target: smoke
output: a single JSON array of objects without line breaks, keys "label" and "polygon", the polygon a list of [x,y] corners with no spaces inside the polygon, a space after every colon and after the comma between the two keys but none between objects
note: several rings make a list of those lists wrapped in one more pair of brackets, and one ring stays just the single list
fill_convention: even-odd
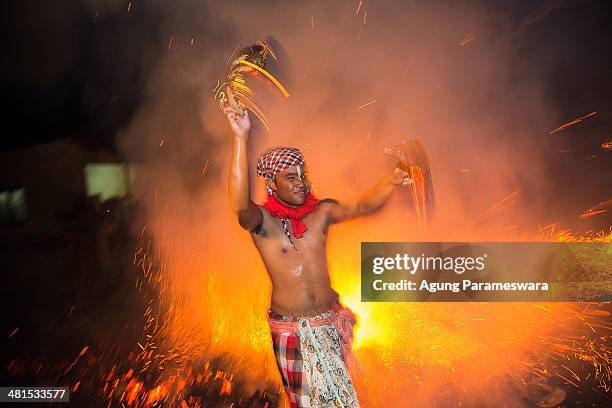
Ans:
[{"label": "smoke", "polygon": [[[373,183],[394,164],[380,153],[383,147],[411,137],[423,141],[430,154],[438,196],[440,221],[457,220],[462,226],[517,189],[528,194],[544,185],[542,143],[534,140],[555,121],[556,113],[544,96],[546,72],[521,65],[521,59],[511,42],[512,28],[499,25],[501,11],[451,4],[409,6],[403,2],[362,2],[357,14],[358,2],[309,3],[297,5],[269,2],[185,2],[170,6],[158,1],[158,13],[164,17],[157,38],[168,48],[156,65],[149,67],[143,104],[117,139],[127,158],[167,168],[167,177],[156,178],[156,189],[168,188],[193,197],[201,196],[203,187],[224,179],[231,139],[210,93],[224,73],[225,64],[233,49],[272,34],[283,43],[291,63],[290,97],[286,104],[269,113],[274,125],[270,133],[254,132],[252,142],[254,154],[273,144],[295,144],[305,151],[319,196],[350,197]],[[200,176],[208,159],[206,177]],[[133,12],[138,12],[139,3],[134,3]]]},{"label": "smoke", "polygon": [[[251,162],[270,145],[294,145],[304,150],[317,195],[347,200],[371,185],[392,168],[393,160],[382,154],[382,149],[406,139],[420,139],[430,154],[438,205],[437,214],[440,230],[429,232],[441,239],[466,239],[460,233],[492,237],[499,229],[517,233],[553,220],[540,216],[548,199],[537,197],[547,186],[547,142],[541,140],[559,116],[547,97],[547,69],[530,66],[521,53],[516,30],[526,22],[510,23],[513,11],[447,2],[421,6],[398,1],[372,2],[309,2],[297,5],[284,2],[155,2],[150,5],[161,18],[154,39],[163,50],[157,63],[146,66],[146,84],[141,105],[116,140],[129,161],[143,163],[148,175],[137,188],[137,195],[144,203],[163,202],[183,207],[209,231],[234,231],[238,229],[228,213],[225,188],[231,137],[211,91],[222,78],[233,49],[273,34],[283,45],[287,55],[278,64],[285,69],[290,98],[267,112],[273,128],[267,133],[256,122],[251,141]],[[408,193],[400,190],[383,214],[358,223],[363,234],[352,235],[358,240],[422,238],[408,204]],[[483,219],[485,211],[518,189],[520,200],[500,214]],[[212,214],[216,222],[225,214],[228,224],[216,229],[203,213]],[[259,202],[263,197],[263,189],[254,179],[252,193]],[[142,5],[134,1],[131,13],[138,13]],[[240,243],[246,238],[236,231]]]},{"label": "smoke", "polygon": [[[166,257],[165,267],[177,296],[187,301],[189,323],[212,342],[210,353],[229,353],[237,357],[250,356],[243,364],[264,379],[276,376],[264,319],[271,289],[263,266],[247,233],[240,229],[228,205],[226,182],[232,141],[229,129],[213,97],[213,89],[222,78],[233,49],[272,35],[284,45],[286,62],[281,60],[291,97],[270,109],[271,130],[267,133],[252,115],[254,127],[250,140],[251,168],[258,154],[272,145],[291,145],[303,149],[317,196],[349,200],[391,170],[395,162],[381,151],[406,139],[420,139],[430,155],[438,206],[436,227],[426,235],[417,230],[407,191],[398,191],[384,211],[366,220],[359,220],[335,227],[330,236],[331,272],[336,283],[346,281],[333,266],[348,263],[351,277],[356,277],[359,242],[382,240],[467,240],[485,237],[514,238],[543,221],[538,217],[547,202],[535,192],[545,191],[549,181],[545,136],[560,116],[547,96],[547,68],[529,66],[519,46],[521,28],[509,23],[510,11],[448,1],[433,4],[398,1],[315,1],[311,2],[233,1],[150,2],[133,2],[131,14],[147,7],[150,15],[161,16],[154,32],[141,46],[154,49],[158,59],[143,58],[144,87],[138,109],[117,136],[117,143],[127,160],[139,165],[139,176],[133,192],[144,206],[147,222]],[[484,217],[485,211],[518,189],[519,202],[491,218]],[[252,195],[258,203],[263,199],[264,187],[253,179]],[[107,2],[90,2],[95,9]]]}]

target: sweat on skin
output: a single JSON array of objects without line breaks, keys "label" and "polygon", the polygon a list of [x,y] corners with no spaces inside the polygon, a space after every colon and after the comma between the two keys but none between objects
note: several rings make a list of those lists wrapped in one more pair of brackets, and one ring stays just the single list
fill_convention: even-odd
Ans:
[{"label": "sweat on skin", "polygon": [[[250,126],[249,114],[234,98],[228,89],[227,96],[219,104],[226,115],[233,134],[233,146],[230,166],[229,189],[230,204],[242,228],[250,232],[252,240],[261,256],[272,283],[272,291],[269,318],[274,349],[280,373],[292,406],[322,406],[321,401],[347,407],[359,406],[345,362],[350,360],[350,350],[356,318],[350,310],[340,304],[338,293],[332,289],[327,266],[327,232],[330,225],[349,219],[374,213],[384,206],[396,186],[411,183],[407,172],[397,168],[353,201],[317,200],[310,191],[310,183],[304,171],[304,160],[299,149],[285,147],[270,149],[259,159],[258,174],[266,179],[269,200],[262,206],[255,204],[250,198],[247,148]],[[339,381],[331,381],[332,375],[338,375]],[[343,358],[337,359],[341,351]]]}]

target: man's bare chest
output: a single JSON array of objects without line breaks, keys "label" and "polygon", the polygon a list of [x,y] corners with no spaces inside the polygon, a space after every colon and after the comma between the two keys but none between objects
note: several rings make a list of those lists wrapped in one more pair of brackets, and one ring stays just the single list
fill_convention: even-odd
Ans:
[{"label": "man's bare chest", "polygon": [[314,250],[326,246],[328,227],[326,218],[326,214],[322,211],[315,210],[313,213],[309,214],[301,220],[307,229],[299,239],[294,235],[291,221],[287,221],[285,225],[280,218],[273,217],[268,213],[264,214],[264,222],[258,232],[253,234],[253,238],[258,248],[263,247],[265,248],[276,247],[284,252],[297,249],[308,250]]}]

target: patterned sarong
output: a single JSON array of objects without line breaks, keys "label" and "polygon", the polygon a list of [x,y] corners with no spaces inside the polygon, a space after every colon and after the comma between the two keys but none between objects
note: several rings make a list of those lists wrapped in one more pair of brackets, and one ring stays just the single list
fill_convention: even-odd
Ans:
[{"label": "patterned sarong", "polygon": [[296,318],[279,315],[269,312],[269,321],[277,364],[292,407],[342,408],[341,407],[353,408],[360,407],[346,366],[352,362],[351,347],[353,336],[353,327],[356,321],[354,314],[348,309],[336,303],[331,310],[315,317],[302,317]]}]

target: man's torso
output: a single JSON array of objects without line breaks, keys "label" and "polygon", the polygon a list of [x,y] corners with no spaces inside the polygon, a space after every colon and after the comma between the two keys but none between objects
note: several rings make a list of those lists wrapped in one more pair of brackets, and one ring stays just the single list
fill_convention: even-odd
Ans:
[{"label": "man's torso", "polygon": [[329,222],[325,202],[319,204],[315,210],[302,219],[308,229],[301,238],[294,238],[289,227],[295,249],[285,234],[281,220],[270,215],[264,208],[260,207],[263,214],[263,223],[256,233],[252,233],[253,240],[262,258],[273,284],[271,308],[275,313],[294,316],[314,316],[330,309],[333,304],[338,298],[338,294],[331,288],[329,275],[327,267],[326,245]]}]

